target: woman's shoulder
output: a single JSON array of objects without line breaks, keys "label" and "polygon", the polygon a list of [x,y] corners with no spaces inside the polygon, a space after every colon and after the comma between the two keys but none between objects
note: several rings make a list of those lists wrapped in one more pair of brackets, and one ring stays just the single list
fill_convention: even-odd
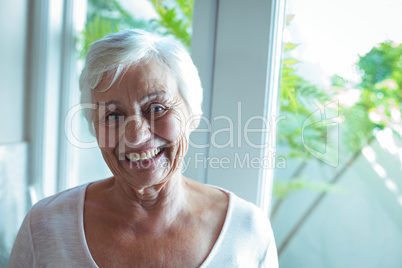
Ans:
[{"label": "woman's shoulder", "polygon": [[252,203],[241,198],[234,193],[230,191],[220,187],[212,185],[204,185],[212,190],[225,193],[229,200],[228,208],[228,212],[231,217],[235,217],[237,219],[244,219],[245,224],[258,224],[265,228],[267,225],[270,229],[270,223],[267,216],[259,207]]},{"label": "woman's shoulder", "polygon": [[214,205],[214,207],[219,206],[223,209],[221,210],[226,212],[228,204],[229,197],[229,193],[226,191],[217,187],[199,182],[191,179],[185,178],[186,183],[187,187],[191,193],[195,196],[200,196],[199,200],[203,203],[203,207],[207,204],[204,202],[210,203]]},{"label": "woman's shoulder", "polygon": [[[269,246],[276,247],[270,222],[267,215],[256,205],[241,198],[232,192],[215,186],[211,186],[227,193],[229,197],[229,203],[225,222],[215,252],[219,259],[224,259],[226,264],[231,264],[235,261],[232,266],[248,267],[251,262],[251,267],[261,267],[260,263],[265,259]],[[235,260],[232,259],[233,256],[237,256]],[[216,258],[212,261],[215,265]]]},{"label": "woman's shoulder", "polygon": [[269,222],[267,217],[259,207],[252,203],[238,196],[234,193],[218,186],[212,185],[205,185],[208,187],[215,189],[217,189],[225,193],[229,198],[230,206],[232,206],[233,211],[231,212],[234,212],[240,216],[242,215],[247,216],[252,216],[252,219],[256,220],[260,220],[267,221]]},{"label": "woman's shoulder", "polygon": [[83,234],[82,215],[83,207],[82,203],[85,197],[86,184],[73,188],[69,189],[43,199],[36,203],[28,212],[21,226],[14,244],[10,257],[11,267],[31,267],[34,262],[36,267],[93,267],[87,265],[85,254],[85,242]]},{"label": "woman's shoulder", "polygon": [[77,200],[81,195],[85,194],[85,189],[87,188],[88,184],[82,184],[84,185],[77,186],[60,192],[42,199],[35,204],[34,204],[33,208],[40,208],[45,207],[47,208],[57,206],[61,206]]},{"label": "woman's shoulder", "polygon": [[53,218],[58,218],[59,215],[64,214],[66,215],[74,213],[80,208],[79,204],[82,203],[85,197],[85,191],[88,184],[84,184],[70,189],[68,189],[43,199],[34,204],[28,213],[32,224],[39,220],[45,219],[49,221]]},{"label": "woman's shoulder", "polygon": [[237,233],[241,233],[250,238],[260,241],[264,243],[269,243],[273,239],[272,234],[272,230],[270,222],[267,215],[260,208],[254,204],[238,196],[234,193],[216,186],[211,186],[226,192],[229,197],[229,202],[227,219],[228,231],[233,234]]},{"label": "woman's shoulder", "polygon": [[233,194],[233,210],[232,215],[233,219],[243,224],[242,226],[247,230],[251,230],[257,235],[268,240],[270,239],[270,235],[272,231],[270,222],[267,215],[258,207],[254,204],[243,199]]}]

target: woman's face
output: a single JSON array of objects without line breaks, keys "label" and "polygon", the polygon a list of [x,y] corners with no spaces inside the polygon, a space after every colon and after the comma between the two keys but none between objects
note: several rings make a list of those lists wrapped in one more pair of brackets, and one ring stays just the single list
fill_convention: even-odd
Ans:
[{"label": "woman's face", "polygon": [[173,173],[180,172],[180,165],[188,147],[188,134],[186,123],[188,119],[188,113],[178,90],[176,80],[167,68],[155,61],[150,61],[149,63],[139,64],[123,71],[123,75],[119,77],[109,89],[102,93],[102,89],[107,88],[111,80],[105,77],[93,93],[92,98],[97,107],[94,113],[94,123],[97,140],[103,156],[107,164],[116,178],[136,187],[146,187],[162,183],[169,179]]}]

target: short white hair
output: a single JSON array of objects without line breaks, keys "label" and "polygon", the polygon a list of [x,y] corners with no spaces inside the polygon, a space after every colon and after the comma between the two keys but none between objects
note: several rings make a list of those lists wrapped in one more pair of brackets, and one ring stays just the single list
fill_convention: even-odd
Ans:
[{"label": "short white hair", "polygon": [[[185,103],[191,116],[202,116],[202,88],[198,72],[190,56],[182,45],[177,41],[170,37],[163,37],[138,29],[131,29],[108,35],[101,39],[92,43],[87,53],[85,65],[80,77],[79,84],[81,92],[81,104],[85,104],[92,103],[92,90],[96,88],[100,83],[104,75],[108,72],[113,72],[112,82],[106,90],[111,87],[116,80],[126,68],[140,63],[146,61],[155,60],[164,65],[169,69],[176,79],[179,92]],[[93,116],[93,109],[84,109],[84,115],[88,122],[90,131],[94,135]]]}]

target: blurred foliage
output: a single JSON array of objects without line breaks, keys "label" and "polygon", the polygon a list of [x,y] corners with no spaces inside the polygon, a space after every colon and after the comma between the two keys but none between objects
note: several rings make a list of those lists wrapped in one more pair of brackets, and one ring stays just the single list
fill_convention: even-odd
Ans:
[{"label": "blurred foliage", "polygon": [[[273,196],[279,199],[283,199],[287,195],[300,190],[308,190],[317,192],[327,192],[332,191],[335,187],[327,182],[305,178],[301,179],[301,174],[308,160],[314,157],[304,147],[308,146],[319,152],[324,153],[331,145],[327,143],[327,125],[319,122],[323,119],[319,117],[317,123],[311,124],[303,130],[303,123],[310,119],[316,115],[320,116],[325,104],[331,102],[334,94],[329,93],[306,80],[297,73],[300,62],[292,56],[293,50],[297,48],[299,44],[289,43],[285,43],[282,61],[282,72],[280,90],[280,115],[287,118],[278,123],[277,143],[282,148],[286,148],[287,152],[283,157],[288,160],[293,159],[297,159],[301,168],[296,168],[299,170],[289,178],[276,179],[274,183],[273,192]],[[285,24],[289,25],[294,17],[294,15],[287,15]],[[304,142],[302,139],[302,131],[303,131]]]},{"label": "blurred foliage", "polygon": [[[336,75],[331,78],[332,88],[325,91],[312,85],[297,74],[297,65],[300,63],[289,54],[296,48],[297,44],[288,43],[284,45],[284,55],[280,97],[281,115],[286,115],[287,119],[279,122],[277,142],[290,150],[284,157],[288,159],[296,158],[301,160],[300,165],[305,165],[305,161],[312,157],[303,147],[301,140],[301,124],[318,109],[320,103],[324,104],[333,99],[345,98],[351,90],[360,91],[360,98],[354,103],[347,105],[340,103],[338,114],[345,120],[341,126],[341,138],[345,149],[354,155],[373,140],[376,131],[392,126],[401,120],[402,96],[402,45],[391,42],[386,42],[374,47],[365,56],[360,56],[356,66],[361,72],[361,84],[353,85],[343,77]],[[299,173],[293,174],[292,178],[277,180],[274,185],[273,195],[282,200],[287,194],[303,189],[312,189],[319,182],[315,180],[299,180],[302,168]],[[327,130],[322,124],[313,124],[304,132],[305,144],[319,151],[325,150]],[[323,193],[332,187],[324,182],[321,188]],[[401,138],[400,134],[394,130],[395,134]],[[286,21],[290,23],[292,17]]]},{"label": "blurred foliage", "polygon": [[[297,74],[297,67],[300,62],[292,56],[292,51],[298,47],[298,44],[290,43],[285,43],[283,48],[284,52],[282,60],[282,72],[280,88],[280,115],[286,116],[286,119],[279,122],[278,127],[277,140],[278,144],[290,149],[285,158],[298,158],[305,162],[312,157],[304,148],[302,140],[302,124],[314,113],[322,109],[323,105],[331,101],[332,96],[322,89],[318,88],[314,85]],[[304,130],[304,142],[309,146],[319,151],[325,150],[327,134],[325,125],[321,124],[313,124]],[[289,26],[296,15],[292,14],[286,16],[286,25]]]},{"label": "blurred foliage", "polygon": [[180,0],[170,1],[170,6],[167,0],[150,0],[159,16],[159,18],[155,21],[161,26],[159,29],[159,33],[166,35],[169,34],[175,36],[189,51],[191,43],[192,26],[193,4],[194,0]]},{"label": "blurred foliage", "polygon": [[[394,79],[399,88],[388,88],[387,85],[377,90],[387,91],[393,95],[394,91],[400,90],[402,79],[402,45],[390,41],[388,42],[382,43],[377,46],[372,48],[370,52],[365,55],[360,57],[358,64],[359,68],[363,71],[362,81],[360,85],[362,88],[371,89],[375,89],[377,84],[389,79]],[[398,94],[399,100],[402,96],[402,91]]]},{"label": "blurred foliage", "polygon": [[89,48],[90,44],[108,34],[120,31],[125,29],[140,28],[149,31],[155,32],[162,35],[170,35],[178,39],[189,51],[191,43],[192,10],[193,0],[148,0],[154,6],[155,10],[159,17],[151,20],[146,21],[136,18],[122,7],[118,0],[88,0],[87,19],[84,30],[80,36],[79,49],[78,47],[80,57],[84,58]]},{"label": "blurred foliage", "polygon": [[336,87],[341,87],[341,88],[346,86],[347,81],[342,77],[338,75],[334,75],[331,79],[332,85]]},{"label": "blurred foliage", "polygon": [[84,59],[91,43],[103,37],[108,34],[120,31],[120,30],[132,28],[141,28],[150,30],[149,25],[146,21],[140,20],[135,18],[125,10],[117,0],[88,0],[87,17],[84,30],[80,36],[79,56]]},{"label": "blurred foliage", "polygon": [[[386,42],[374,47],[365,55],[360,57],[356,65],[360,70],[362,74],[361,81],[358,85],[354,85],[345,79],[336,74],[332,79],[332,89],[335,93],[334,99],[340,99],[340,113],[345,120],[342,133],[342,144],[346,144],[353,154],[333,176],[329,182],[333,185],[335,185],[344,172],[351,167],[361,154],[361,149],[365,146],[369,145],[375,138],[376,132],[385,128],[393,130],[394,136],[401,139],[402,127],[402,119],[401,115],[402,101],[401,95],[402,77],[402,44],[396,44],[392,42]],[[317,189],[322,192],[304,212],[279,247],[278,254],[280,256],[289,242],[294,238],[298,231],[306,220],[319,205],[330,188],[327,188],[328,185],[319,185]],[[286,180],[283,188],[286,189],[281,191],[281,181],[275,182],[274,192],[280,197],[274,205],[271,216],[271,220],[273,220],[285,196],[299,189],[309,189],[315,183],[309,180],[306,186],[303,180]],[[347,94],[351,93],[355,93],[357,90],[360,94],[359,98],[349,101],[352,96]],[[303,168],[298,168],[296,174],[300,170]]]},{"label": "blurred foliage", "polygon": [[[375,131],[383,129],[387,127],[391,128],[401,120],[402,98],[402,44],[396,44],[392,42],[385,42],[374,47],[365,55],[360,57],[357,65],[362,73],[361,83],[355,86],[360,92],[360,98],[353,106],[344,108],[345,126],[346,133],[345,136],[347,143],[352,150],[357,150],[363,146],[365,141],[373,138]],[[393,132],[400,138],[401,138],[397,131]],[[349,89],[342,88],[344,91]]]},{"label": "blurred foliage", "polygon": [[[280,97],[280,115],[286,116],[286,119],[279,122],[278,127],[277,141],[279,145],[287,146],[290,150],[287,156],[292,158],[297,157],[306,160],[312,156],[304,149],[301,132],[303,123],[315,112],[320,109],[320,105],[331,101],[331,96],[323,90],[318,88],[298,75],[296,67],[300,62],[291,56],[290,52],[298,46],[292,43],[286,43],[284,46],[284,57],[282,61],[282,71]],[[311,148],[316,148],[321,151],[319,148],[325,147],[326,143],[326,128],[321,124],[313,124],[306,129],[305,142],[309,144]]]}]

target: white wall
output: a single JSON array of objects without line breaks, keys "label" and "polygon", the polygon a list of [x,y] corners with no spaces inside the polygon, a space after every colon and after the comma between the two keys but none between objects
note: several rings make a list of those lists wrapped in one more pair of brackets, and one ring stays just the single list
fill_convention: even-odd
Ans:
[{"label": "white wall", "polygon": [[0,87],[0,112],[1,116],[0,131],[0,214],[3,218],[0,222],[0,267],[5,267],[8,257],[9,252],[14,241],[16,234],[26,212],[26,197],[28,193],[26,181],[27,154],[28,148],[25,138],[26,125],[25,122],[25,98],[26,94],[25,87],[26,78],[25,74],[26,58],[28,6],[28,0],[15,0],[11,1],[0,1]]},{"label": "white wall", "polygon": [[12,1],[0,1],[0,60],[0,75],[1,79],[0,88],[0,109],[1,119],[0,144],[6,143],[23,141],[24,137],[24,107],[25,67],[25,62],[27,15],[27,10],[28,0],[14,0]]}]

